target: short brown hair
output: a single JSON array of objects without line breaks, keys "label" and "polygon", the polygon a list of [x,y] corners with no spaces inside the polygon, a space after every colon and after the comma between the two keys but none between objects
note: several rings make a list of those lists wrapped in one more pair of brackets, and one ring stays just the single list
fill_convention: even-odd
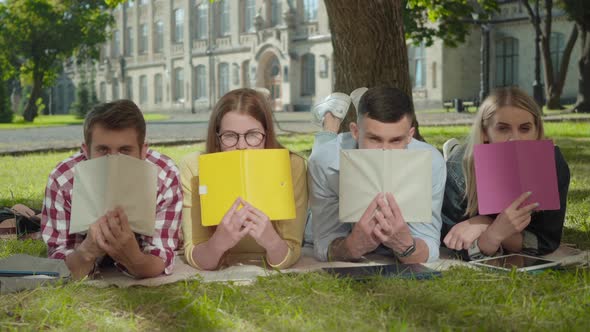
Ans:
[{"label": "short brown hair", "polygon": [[87,146],[91,146],[92,138],[92,132],[96,125],[100,125],[106,129],[111,130],[121,130],[131,128],[135,129],[137,134],[137,142],[140,147],[144,144],[146,133],[146,125],[143,115],[137,105],[130,100],[123,99],[107,103],[102,103],[97,105],[86,115],[84,123],[84,139]]},{"label": "short brown hair", "polygon": [[232,111],[236,111],[242,114],[246,114],[254,118],[263,125],[266,135],[265,148],[283,148],[277,140],[272,119],[272,112],[270,102],[263,94],[252,89],[246,88],[242,88],[233,90],[224,95],[217,103],[212,112],[209,122],[206,146],[206,153],[212,153],[221,151],[220,143],[217,135],[223,118],[226,114]]}]

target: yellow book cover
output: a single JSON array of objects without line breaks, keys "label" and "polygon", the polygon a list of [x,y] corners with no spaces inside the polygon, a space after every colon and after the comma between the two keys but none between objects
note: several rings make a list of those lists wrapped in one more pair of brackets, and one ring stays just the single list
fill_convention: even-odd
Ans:
[{"label": "yellow book cover", "polygon": [[203,226],[211,226],[219,224],[224,215],[229,209],[237,197],[241,197],[263,212],[272,220],[281,220],[294,219],[296,215],[291,170],[289,151],[285,149],[249,149],[199,155],[199,194],[201,206],[201,221]]}]

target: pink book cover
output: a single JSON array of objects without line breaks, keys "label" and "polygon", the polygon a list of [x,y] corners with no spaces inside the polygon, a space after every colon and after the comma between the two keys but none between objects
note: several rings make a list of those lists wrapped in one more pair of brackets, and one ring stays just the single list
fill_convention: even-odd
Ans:
[{"label": "pink book cover", "polygon": [[560,206],[555,159],[554,145],[551,140],[535,140],[533,141],[513,141],[490,144],[479,144],[474,147],[474,156],[479,215],[483,215],[500,213],[504,210],[517,198],[523,193],[529,191],[533,193],[523,205],[537,202],[541,205],[536,210],[559,210]]}]

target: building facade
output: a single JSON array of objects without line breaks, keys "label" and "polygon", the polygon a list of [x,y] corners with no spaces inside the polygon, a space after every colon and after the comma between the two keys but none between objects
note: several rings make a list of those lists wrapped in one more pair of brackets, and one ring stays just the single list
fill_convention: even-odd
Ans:
[{"label": "building facade", "polygon": [[[333,85],[332,46],[325,4],[320,0],[155,0],[128,1],[113,11],[116,23],[111,32],[111,40],[103,46],[99,63],[86,77],[92,76],[98,99],[104,101],[126,98],[134,100],[145,112],[191,111],[196,112],[209,111],[220,97],[228,91],[240,87],[264,87],[270,90],[274,111],[306,111],[319,99],[329,94]],[[413,97],[417,108],[441,108],[443,101],[458,98],[470,100],[477,98],[480,89],[481,29],[475,24],[465,43],[456,48],[447,47],[439,40],[429,47],[408,45]],[[490,87],[516,85],[531,93],[534,76],[534,30],[519,1],[504,1],[494,23],[489,25],[490,37],[488,83]],[[71,64],[51,91],[53,113],[66,112],[75,97],[75,82],[80,81],[80,70]],[[557,12],[553,23],[552,56],[560,57],[573,25]],[[576,66],[570,65],[563,94],[564,99],[574,99],[577,92]],[[577,44],[570,63],[575,64],[581,52]]]}]

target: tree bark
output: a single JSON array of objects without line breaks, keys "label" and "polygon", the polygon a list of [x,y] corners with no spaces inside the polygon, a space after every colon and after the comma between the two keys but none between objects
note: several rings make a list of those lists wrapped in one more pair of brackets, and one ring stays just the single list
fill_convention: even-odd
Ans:
[{"label": "tree bark", "polygon": [[590,113],[590,40],[588,40],[588,30],[585,29],[586,26],[578,25],[581,35],[581,44],[582,54],[578,64],[580,76],[579,77],[579,83],[577,101],[574,107],[574,112],[586,113]]},{"label": "tree bark", "polygon": [[[328,15],[334,53],[334,72],[335,78],[334,91],[348,93],[359,87],[391,86],[399,88],[412,98],[412,92],[409,74],[407,50],[405,40],[402,12],[403,1],[395,0],[324,0]],[[356,121],[356,112],[349,111],[341,126],[339,131],[348,131],[350,122]],[[417,122],[414,116],[415,137],[421,139]]]},{"label": "tree bark", "polygon": [[23,116],[24,120],[31,123],[38,114],[37,103],[36,105],[37,100],[41,97],[43,84],[44,75],[41,71],[34,70],[33,75],[33,84],[31,94],[28,100],[23,112]]}]

